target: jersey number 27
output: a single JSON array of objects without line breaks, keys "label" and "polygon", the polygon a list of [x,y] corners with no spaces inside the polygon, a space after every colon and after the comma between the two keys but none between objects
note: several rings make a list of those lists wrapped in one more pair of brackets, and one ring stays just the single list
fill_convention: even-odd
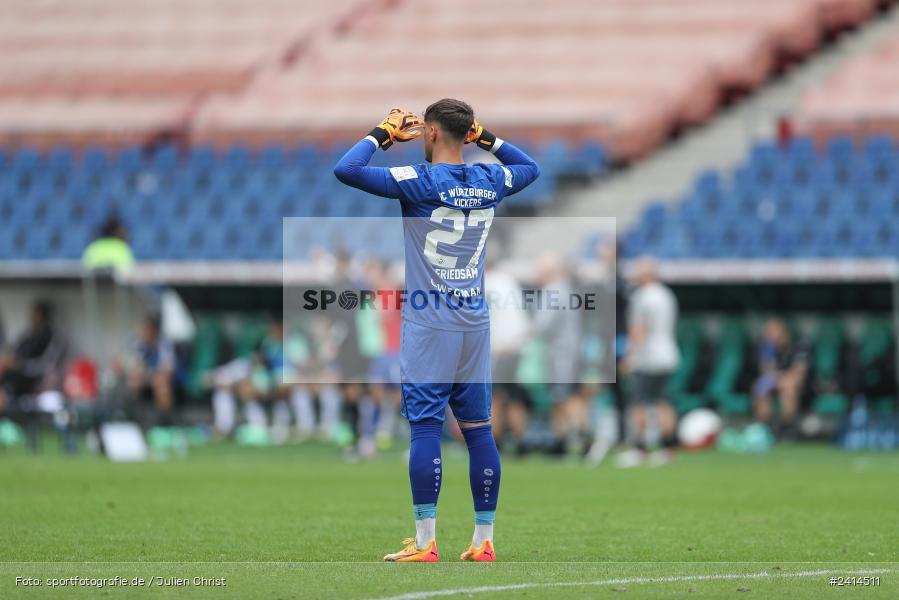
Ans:
[{"label": "jersey number 27", "polygon": [[467,267],[472,268],[477,266],[485,244],[494,216],[494,208],[470,210],[467,220],[463,211],[446,207],[438,207],[432,213],[430,218],[432,222],[440,224],[444,221],[452,221],[453,231],[438,229],[433,230],[426,236],[424,248],[424,255],[432,265],[448,268],[456,268],[458,257],[445,255],[438,252],[438,243],[453,245],[460,241],[464,235],[466,226],[470,228],[484,223],[483,230],[476,249],[468,263]]}]

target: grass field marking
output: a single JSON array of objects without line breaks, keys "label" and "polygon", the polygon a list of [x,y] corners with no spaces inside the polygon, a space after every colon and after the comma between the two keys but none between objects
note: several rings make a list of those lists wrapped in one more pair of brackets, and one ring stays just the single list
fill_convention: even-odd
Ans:
[{"label": "grass field marking", "polygon": [[483,593],[545,588],[636,584],[657,583],[672,583],[698,581],[731,580],[810,577],[833,575],[874,575],[894,573],[899,571],[890,569],[868,569],[855,571],[839,570],[820,570],[773,574],[766,571],[747,574],[734,574],[684,575],[680,576],[620,578],[579,582],[558,582],[513,584],[415,592],[375,599],[376,600],[421,600],[435,597]]},{"label": "grass field marking", "polygon": [[[278,560],[262,561],[204,561],[182,560],[154,561],[120,561],[68,561],[62,560],[0,561],[0,565],[127,565],[135,564],[186,565],[341,565],[385,565],[385,561],[381,560],[313,560],[291,561]],[[588,565],[633,565],[637,564],[670,565],[676,564],[691,565],[701,564],[706,565],[718,564],[725,565],[738,564],[742,565],[763,564],[799,565],[808,564],[820,565],[835,564],[893,564],[897,561],[874,561],[870,562],[854,561],[773,561],[769,560],[743,561],[613,561],[606,560],[592,561],[572,560],[568,561],[502,560],[501,565],[526,565],[545,564]],[[441,568],[456,566],[464,568],[472,568],[466,561],[440,562]],[[884,573],[899,572],[885,569]]]}]

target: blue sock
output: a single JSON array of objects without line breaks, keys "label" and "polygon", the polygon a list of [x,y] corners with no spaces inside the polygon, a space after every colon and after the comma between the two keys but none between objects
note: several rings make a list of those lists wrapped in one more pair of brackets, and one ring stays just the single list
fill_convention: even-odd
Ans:
[{"label": "blue sock", "polygon": [[496,510],[501,475],[500,458],[493,435],[492,426],[488,424],[483,426],[463,428],[462,432],[469,450],[470,466],[469,472],[471,489],[476,517],[483,521],[493,522],[493,514]]},{"label": "blue sock", "polygon": [[417,505],[436,505],[438,499],[442,478],[442,464],[440,442],[443,427],[443,423],[435,419],[428,419],[422,421],[410,423],[411,431],[411,441],[409,457],[409,475],[412,492],[413,504]]}]

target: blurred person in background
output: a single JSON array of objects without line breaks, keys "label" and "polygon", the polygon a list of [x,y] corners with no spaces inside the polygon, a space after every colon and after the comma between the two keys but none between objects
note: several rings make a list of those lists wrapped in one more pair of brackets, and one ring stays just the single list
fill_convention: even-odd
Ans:
[{"label": "blurred person in background", "polygon": [[668,384],[680,361],[680,355],[675,336],[678,308],[677,300],[669,288],[659,281],[656,264],[650,257],[643,257],[635,263],[633,276],[636,287],[630,299],[628,319],[628,350],[620,369],[630,377],[629,417],[633,427],[632,441],[635,447],[620,454],[617,461],[619,467],[631,467],[641,465],[647,457],[646,452],[656,445],[648,440],[648,408],[653,406],[660,436],[661,449],[653,450],[648,458],[651,465],[658,466],[670,462],[676,442],[676,415],[668,396]]},{"label": "blurred person in background", "polygon": [[[795,343],[784,321],[778,318],[771,318],[765,324],[758,350],[759,374],[752,389],[754,415],[757,420],[770,426],[782,437],[791,437],[795,435],[795,429],[801,393],[808,373],[808,352],[799,344]],[[775,418],[773,407],[773,400],[775,393],[779,401],[779,411]]]},{"label": "blurred person in background", "polygon": [[[317,316],[312,319],[308,331],[310,355],[301,370],[301,378],[306,381],[305,391],[301,390],[295,395],[293,404],[299,427],[303,432],[316,430],[319,439],[330,440],[340,422],[341,396],[339,385],[339,375],[336,364],[340,336],[336,334],[332,321],[327,316]],[[318,401],[318,423],[313,422],[316,416],[312,402],[314,396]]]},{"label": "blurred person in background", "polygon": [[281,344],[281,354],[273,361],[272,370],[275,384],[278,388],[277,412],[275,413],[277,426],[289,425],[291,414],[295,420],[296,434],[301,441],[306,439],[314,432],[314,408],[312,404],[311,387],[305,379],[305,370],[311,359],[312,349],[307,335],[299,327],[289,327],[281,320],[281,316],[277,314],[274,324],[280,330]]},{"label": "blurred person in background", "polygon": [[[333,366],[337,377],[345,421],[351,427],[354,441],[360,440],[360,436],[368,432],[370,410],[365,401],[367,389],[366,383],[370,367],[370,357],[363,351],[360,315],[364,311],[332,306],[328,313],[331,324],[331,332],[336,345],[336,359]],[[365,287],[364,282],[353,276],[351,269],[351,256],[344,251],[340,250],[335,253],[335,268],[332,289],[340,298],[345,294],[352,294],[358,301],[358,292]],[[353,459],[358,453],[358,448],[354,447],[346,451],[346,458]]]},{"label": "blurred person in background", "polygon": [[110,269],[117,273],[127,273],[133,267],[135,260],[130,246],[127,241],[127,232],[123,224],[116,215],[112,213],[101,227],[97,235],[84,251],[82,257],[82,263],[87,270]]},{"label": "blurred person in background", "polygon": [[[300,375],[300,369],[308,355],[308,347],[304,338],[297,333],[286,334],[280,315],[271,321],[267,334],[248,357],[238,357],[218,367],[207,375],[207,381],[214,389],[212,401],[213,411],[213,423],[216,433],[221,436],[229,436],[238,422],[238,402],[244,408],[244,421],[257,427],[267,428],[269,424],[268,411],[270,406],[273,439],[277,442],[284,442],[290,436],[290,427],[297,396],[303,392],[308,392],[308,387],[296,382]],[[300,426],[302,416],[297,415],[297,427],[300,434],[312,432],[303,427],[312,427],[311,423],[304,422]]]},{"label": "blurred person in background", "polygon": [[243,405],[250,400],[249,396],[245,397],[250,389],[245,383],[249,378],[251,371],[251,361],[243,356],[228,361],[206,374],[206,384],[213,389],[212,397],[213,427],[217,436],[224,437],[230,435],[236,426],[238,418],[238,397]]},{"label": "blurred person in background", "polygon": [[237,396],[241,394],[245,388],[241,384],[249,375],[250,369],[249,360],[238,358],[227,362],[214,369],[206,375],[207,385],[213,388],[212,398],[213,428],[216,435],[222,437],[230,436],[237,424]]},{"label": "blurred person in background", "polygon": [[14,409],[18,400],[24,396],[30,396],[46,390],[61,390],[63,373],[66,354],[66,343],[52,324],[52,306],[47,300],[38,300],[31,306],[29,327],[19,338],[11,349],[3,351],[0,355],[0,410],[9,410]]},{"label": "blurred person in background", "polygon": [[282,373],[283,381],[288,390],[288,400],[294,419],[296,435],[299,441],[305,441],[315,433],[316,421],[316,413],[314,401],[316,389],[316,380],[313,375],[317,372],[315,359],[316,349],[308,328],[309,323],[303,322],[303,326],[285,327],[284,363]]},{"label": "blurred person in background", "polygon": [[261,428],[268,428],[270,422],[273,441],[280,443],[285,442],[289,436],[291,416],[288,400],[290,392],[289,385],[285,384],[286,364],[284,325],[279,315],[270,322],[268,332],[251,356],[249,376],[243,383],[244,389],[241,397],[244,402],[245,417],[248,423]]},{"label": "blurred person in background", "polygon": [[371,289],[378,294],[374,303],[374,307],[380,329],[381,345],[379,355],[372,359],[369,376],[369,395],[377,409],[376,424],[376,441],[379,447],[386,448],[391,446],[395,437],[401,398],[401,383],[399,358],[401,327],[402,321],[400,297],[400,286],[391,278],[386,262],[375,260],[369,264],[367,275]]},{"label": "blurred person in background", "polygon": [[492,360],[493,392],[492,405],[494,434],[499,444],[508,439],[506,446],[511,446],[518,455],[526,454],[525,436],[531,404],[530,396],[517,380],[521,351],[527,341],[530,325],[520,286],[514,276],[500,268],[488,256],[485,285],[490,311],[490,340]]},{"label": "blurred person in background", "polygon": [[[385,333],[382,322],[382,307],[376,298],[361,297],[361,290],[358,310],[355,311],[355,323],[359,340],[359,350],[368,363],[368,370],[364,377],[358,382],[362,388],[355,411],[351,411],[350,418],[355,418],[355,423],[351,423],[353,430],[355,445],[351,451],[346,454],[348,458],[369,458],[374,456],[376,452],[375,434],[378,423],[380,398],[374,397],[378,395],[383,396],[386,391],[382,384],[386,385],[391,375],[389,366],[379,361],[385,356]],[[375,292],[380,284],[385,284],[384,277],[381,273],[386,267],[378,261],[366,263],[364,270],[364,279],[359,286],[367,291]],[[373,392],[372,381],[378,381],[374,387],[378,388]],[[389,294],[392,290],[388,290],[384,292]]]},{"label": "blurred person in background", "polygon": [[538,260],[537,277],[542,305],[538,306],[533,323],[533,332],[543,345],[544,369],[552,403],[551,423],[553,442],[549,450],[551,454],[560,455],[570,451],[575,452],[586,440],[589,427],[588,407],[583,395],[577,393],[581,334],[581,316],[578,310],[564,310],[573,292],[571,276],[561,256],[549,252]]},{"label": "blurred person in background", "polygon": [[[174,374],[176,363],[174,344],[161,334],[161,319],[157,316],[147,316],[140,324],[131,362],[128,369],[129,387],[140,403],[150,401],[155,413],[152,419],[157,425],[173,425],[174,395]],[[144,418],[145,425],[150,420]]]},{"label": "blurred person in background", "polygon": [[[597,251],[599,262],[603,267],[602,279],[595,288],[588,290],[596,294],[598,310],[586,312],[586,316],[590,319],[589,331],[597,337],[598,354],[596,358],[595,373],[589,373],[601,383],[593,386],[586,383],[585,387],[593,392],[587,398],[592,398],[607,392],[614,400],[614,405],[599,402],[599,397],[594,405],[595,411],[593,422],[594,436],[593,441],[585,458],[589,464],[598,465],[624,434],[625,428],[624,420],[625,408],[623,376],[619,368],[627,350],[628,285],[623,277],[619,261],[619,247],[617,241],[613,240],[598,245]],[[610,318],[608,313],[614,307],[615,319]]]}]

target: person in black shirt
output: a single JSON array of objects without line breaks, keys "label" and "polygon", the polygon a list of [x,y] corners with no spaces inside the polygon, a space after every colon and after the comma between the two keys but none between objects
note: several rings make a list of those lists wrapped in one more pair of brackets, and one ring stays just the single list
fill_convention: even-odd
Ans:
[{"label": "person in black shirt", "polygon": [[753,386],[753,405],[756,419],[765,423],[774,424],[773,398],[776,393],[779,400],[779,431],[784,434],[793,430],[799,407],[800,395],[807,376],[807,353],[803,347],[792,340],[790,333],[782,320],[774,318],[765,323],[763,337],[759,346],[759,375]]},{"label": "person in black shirt", "polygon": [[60,386],[65,348],[64,342],[54,329],[51,322],[51,305],[45,301],[36,301],[32,307],[29,329],[21,336],[13,348],[0,354],[0,411],[5,410],[23,396],[36,394],[44,389],[52,389]]}]

